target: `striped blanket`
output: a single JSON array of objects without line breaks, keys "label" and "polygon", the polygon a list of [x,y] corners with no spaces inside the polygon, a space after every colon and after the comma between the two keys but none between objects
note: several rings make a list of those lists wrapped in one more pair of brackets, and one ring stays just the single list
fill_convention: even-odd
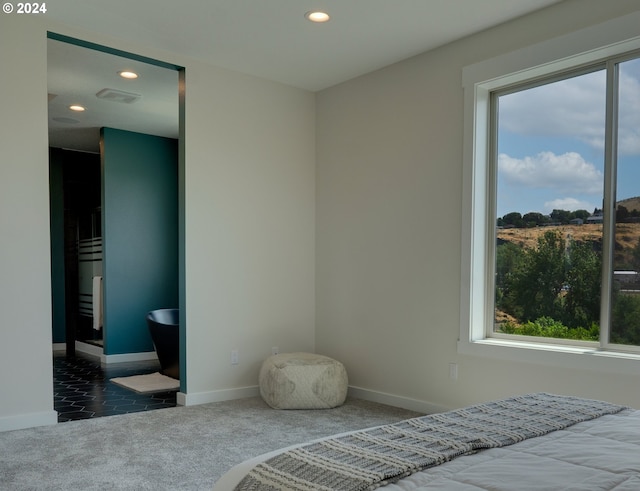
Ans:
[{"label": "striped blanket", "polygon": [[415,418],[384,426],[358,431],[342,436],[326,439],[284,452],[254,467],[236,487],[234,491],[282,491],[286,490],[307,491],[357,491],[372,490],[429,467],[435,466],[462,455],[469,454],[481,449],[500,447],[569,427],[573,424],[622,411],[624,407],[603,402],[544,393],[536,393],[472,406],[454,411]]}]

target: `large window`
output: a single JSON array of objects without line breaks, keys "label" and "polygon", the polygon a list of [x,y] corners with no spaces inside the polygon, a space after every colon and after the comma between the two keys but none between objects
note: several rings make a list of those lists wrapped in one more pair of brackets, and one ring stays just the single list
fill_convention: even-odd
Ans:
[{"label": "large window", "polygon": [[[518,347],[540,354],[541,350],[575,356],[600,353],[621,360],[635,360],[640,352],[640,39],[632,26],[638,19],[629,17],[588,32],[580,32],[526,50],[526,55],[514,53],[465,68],[462,81],[465,88],[465,152],[461,302],[461,350],[475,353],[474,344],[493,355],[499,349]],[[596,30],[604,37],[620,40],[599,48],[592,45]],[[585,51],[574,52],[581,43]]]},{"label": "large window", "polygon": [[497,136],[492,162],[497,171],[496,192],[495,303],[494,333],[598,341],[600,316],[602,263],[606,71],[599,69],[533,86],[494,92],[492,98],[493,128]]},{"label": "large window", "polygon": [[[597,342],[605,346],[615,344],[640,347],[640,142],[640,58],[614,60],[586,68],[577,73],[557,74],[543,80],[491,92],[492,141],[491,163],[494,167],[496,220],[494,258],[495,285],[493,333],[542,338]],[[605,196],[605,174],[616,184],[609,196]],[[616,227],[604,229],[605,219]],[[611,108],[607,112],[607,93]],[[612,281],[604,281],[605,274]]]}]

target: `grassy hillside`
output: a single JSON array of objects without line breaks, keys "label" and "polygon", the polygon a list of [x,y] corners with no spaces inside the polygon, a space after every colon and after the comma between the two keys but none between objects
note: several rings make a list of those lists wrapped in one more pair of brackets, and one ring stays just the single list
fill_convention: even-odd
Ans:
[{"label": "grassy hillside", "polygon": [[497,237],[501,240],[511,242],[525,248],[531,248],[537,245],[538,238],[548,231],[559,231],[565,239],[571,239],[581,241],[588,241],[601,243],[602,235],[602,224],[585,224],[583,225],[570,225],[550,226],[530,228],[510,228],[498,230]]},{"label": "grassy hillside", "polygon": [[[583,242],[592,242],[595,249],[601,250],[603,224],[585,224],[583,225],[567,225],[531,228],[515,228],[498,230],[497,236],[499,240],[507,241],[526,248],[536,247],[538,238],[548,231],[559,231],[565,239]],[[615,269],[626,269],[630,267],[630,259],[633,249],[637,246],[640,239],[640,223],[622,223],[617,225],[616,230],[614,265]],[[638,201],[640,208],[640,198],[631,198]]]},{"label": "grassy hillside", "polygon": [[634,198],[629,198],[624,200],[618,201],[617,206],[623,206],[629,210],[629,211],[636,210],[640,211],[640,197],[632,197]]}]

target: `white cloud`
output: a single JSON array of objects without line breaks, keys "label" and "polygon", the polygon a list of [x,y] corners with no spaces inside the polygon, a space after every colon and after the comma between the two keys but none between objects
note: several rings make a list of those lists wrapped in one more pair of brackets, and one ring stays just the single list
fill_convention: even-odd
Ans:
[{"label": "white cloud", "polygon": [[[552,83],[500,97],[500,126],[507,131],[525,136],[575,138],[600,151],[604,149],[605,126],[605,71],[599,71]],[[619,80],[619,155],[640,155],[640,69],[640,60],[636,59],[622,64]]]},{"label": "white cloud", "polygon": [[595,205],[586,201],[580,200],[570,197],[566,197],[564,198],[560,198],[550,201],[544,203],[544,210],[547,214],[551,212],[555,209],[570,211],[582,210],[586,210],[590,212],[597,207]]},{"label": "white cloud", "polygon": [[528,156],[522,159],[513,158],[505,154],[499,154],[498,163],[499,176],[508,184],[534,188],[552,189],[563,193],[580,194],[603,194],[603,175],[593,164],[586,161],[579,153],[571,152],[556,156],[553,152],[541,152],[535,156]]},{"label": "white cloud", "polygon": [[604,139],[606,79],[604,70],[552,83],[507,95],[500,98],[500,125],[509,131],[519,134],[534,136],[547,136],[574,137],[598,147],[602,147]]},{"label": "white cloud", "polygon": [[620,96],[619,111],[619,119],[618,138],[619,144],[618,153],[622,155],[640,155],[640,59],[636,59],[621,64],[619,98]]}]

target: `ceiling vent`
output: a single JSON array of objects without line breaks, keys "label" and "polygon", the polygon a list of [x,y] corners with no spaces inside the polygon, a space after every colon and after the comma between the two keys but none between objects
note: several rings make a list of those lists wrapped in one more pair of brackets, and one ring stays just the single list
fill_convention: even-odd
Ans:
[{"label": "ceiling vent", "polygon": [[132,93],[108,88],[106,88],[99,91],[96,95],[98,98],[106,100],[115,102],[119,102],[129,104],[134,103],[142,97],[140,94]]}]

